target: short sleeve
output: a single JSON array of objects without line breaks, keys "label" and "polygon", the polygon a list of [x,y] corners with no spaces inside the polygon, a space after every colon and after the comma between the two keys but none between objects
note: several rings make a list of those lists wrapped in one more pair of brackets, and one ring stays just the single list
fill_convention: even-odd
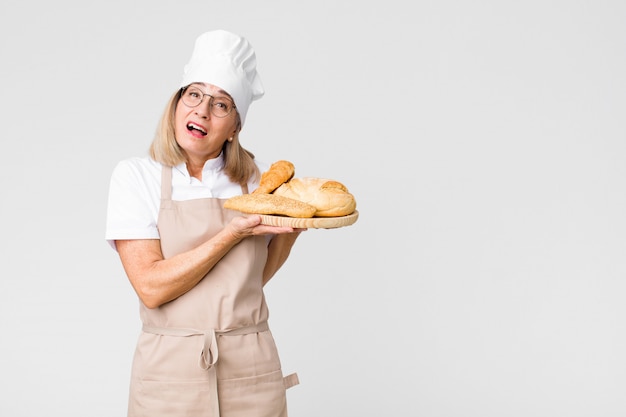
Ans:
[{"label": "short sleeve", "polygon": [[108,199],[105,238],[115,249],[115,240],[128,239],[159,239],[157,224],[160,196],[160,167],[145,160],[136,158],[119,162],[113,171],[110,181]]}]

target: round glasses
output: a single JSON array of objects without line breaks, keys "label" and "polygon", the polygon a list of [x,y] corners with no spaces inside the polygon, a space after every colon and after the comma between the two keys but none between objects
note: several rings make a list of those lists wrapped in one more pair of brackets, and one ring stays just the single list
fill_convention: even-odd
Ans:
[{"label": "round glasses", "polygon": [[231,112],[236,107],[231,99],[225,96],[214,96],[205,93],[197,87],[191,86],[187,86],[182,89],[181,99],[186,106],[193,108],[201,104],[205,96],[209,96],[209,106],[211,114],[219,118],[227,117]]}]

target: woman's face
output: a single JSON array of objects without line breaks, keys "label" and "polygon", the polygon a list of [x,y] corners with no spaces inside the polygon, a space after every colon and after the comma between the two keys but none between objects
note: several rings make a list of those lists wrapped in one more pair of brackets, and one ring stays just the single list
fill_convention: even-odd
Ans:
[{"label": "woman's face", "polygon": [[[188,159],[205,161],[217,157],[221,152],[224,142],[236,133],[236,126],[237,114],[235,108],[225,117],[217,117],[211,112],[210,105],[211,97],[205,95],[200,104],[194,107],[188,106],[183,99],[179,99],[175,112],[175,135],[177,143],[185,152]],[[189,87],[195,87],[200,90],[200,95],[194,94],[195,99],[202,97],[201,94],[206,94],[215,97],[229,97],[227,93],[213,85],[204,83],[194,83]]]}]

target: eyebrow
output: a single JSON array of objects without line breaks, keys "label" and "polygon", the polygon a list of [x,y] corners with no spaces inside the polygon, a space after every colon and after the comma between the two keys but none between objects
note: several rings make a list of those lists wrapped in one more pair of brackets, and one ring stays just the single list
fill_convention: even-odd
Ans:
[{"label": "eyebrow", "polygon": [[[217,92],[224,95],[232,100],[233,100],[231,96],[225,91],[221,89],[218,89]],[[194,82],[190,84],[190,86],[192,85],[206,87],[206,83],[198,82]]]}]

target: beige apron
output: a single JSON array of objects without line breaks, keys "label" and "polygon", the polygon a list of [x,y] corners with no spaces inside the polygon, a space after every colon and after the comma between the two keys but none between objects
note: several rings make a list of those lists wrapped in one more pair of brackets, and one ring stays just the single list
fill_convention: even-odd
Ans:
[{"label": "beige apron", "polygon": [[[286,389],[298,383],[296,373],[283,377],[277,349],[267,323],[268,311],[263,292],[262,275],[267,255],[267,244],[264,236],[247,237],[228,252],[193,289],[178,298],[155,309],[148,309],[140,302],[140,314],[143,326],[136,348],[132,369],[128,413],[128,417],[218,417],[287,417]],[[238,213],[223,209],[223,200],[210,198],[182,201],[172,201],[172,167],[162,167],[161,203],[158,224],[163,254],[166,259],[197,246],[218,232]]]}]

